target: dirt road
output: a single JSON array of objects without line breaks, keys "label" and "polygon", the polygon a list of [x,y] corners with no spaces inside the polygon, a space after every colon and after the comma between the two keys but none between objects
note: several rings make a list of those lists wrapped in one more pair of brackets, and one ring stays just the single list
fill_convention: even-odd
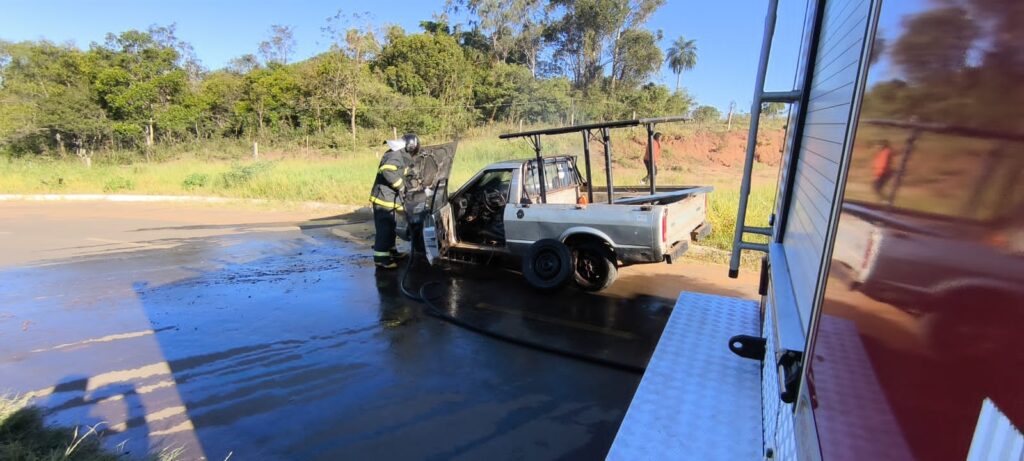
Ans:
[{"label": "dirt road", "polygon": [[[366,239],[373,233],[364,214],[231,209],[161,204],[0,202],[0,383],[0,392],[32,393],[37,404],[48,407],[51,422],[75,425],[103,423],[107,445],[123,444],[134,456],[182,445],[188,459],[305,459],[514,458],[601,457],[607,451],[640,376],[499,342],[424,316],[419,305],[400,295],[396,272],[377,273],[368,256]],[[448,284],[441,304],[459,318],[503,333],[622,362],[645,365],[680,289],[753,297],[756,279],[726,279],[724,267],[685,264],[626,268],[612,290],[597,296],[571,290],[540,296],[514,275],[496,270],[454,274],[419,268],[411,283],[435,278]]]}]

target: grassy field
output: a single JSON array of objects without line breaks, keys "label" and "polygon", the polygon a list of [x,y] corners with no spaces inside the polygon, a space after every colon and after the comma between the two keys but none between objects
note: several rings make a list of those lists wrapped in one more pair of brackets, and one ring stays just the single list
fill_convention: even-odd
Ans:
[{"label": "grassy field", "polygon": [[[150,162],[126,161],[124,156],[110,154],[95,159],[90,169],[77,160],[65,159],[0,157],[0,193],[33,194],[79,194],[84,193],[178,195],[192,195],[263,199],[295,202],[310,201],[361,205],[366,203],[382,149],[370,149],[333,155],[322,152],[306,153],[301,150],[267,151],[263,160],[255,161],[236,150],[231,154],[237,160],[228,160],[208,152],[176,155],[176,159]],[[696,161],[661,168],[659,184],[688,185],[714,185],[716,190],[710,197],[710,216],[715,230],[705,245],[722,250],[730,249],[738,200],[740,168],[728,168]],[[460,143],[452,175],[451,190],[462,184],[481,168],[496,161],[533,156],[530,145],[524,140],[499,141],[491,131],[475,133]],[[764,226],[770,213],[774,196],[774,168],[757,165],[748,216],[752,223]],[[636,145],[620,144],[614,168],[616,185],[637,185],[645,174]],[[563,136],[544,139],[546,154],[577,153],[579,139]],[[595,168],[595,183],[604,184],[603,168]]]}]

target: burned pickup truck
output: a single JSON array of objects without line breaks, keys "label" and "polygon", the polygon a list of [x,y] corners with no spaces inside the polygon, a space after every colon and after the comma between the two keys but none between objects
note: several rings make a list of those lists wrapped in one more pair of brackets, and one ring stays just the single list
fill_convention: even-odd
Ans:
[{"label": "burned pickup truck", "polygon": [[[502,138],[529,137],[537,154],[533,159],[498,162],[485,167],[454,193],[447,192],[447,173],[452,161],[435,157],[442,152],[454,156],[454,146],[429,153],[440,166],[424,202],[423,244],[428,260],[433,264],[443,261],[481,264],[497,260],[518,260],[524,277],[532,286],[542,289],[556,289],[572,281],[584,290],[597,291],[607,288],[614,282],[619,267],[645,263],[674,262],[688,249],[690,242],[707,236],[711,229],[706,216],[708,187],[692,186],[657,188],[653,176],[649,188],[615,188],[612,183],[610,128],[645,125],[651,135],[655,123],[679,119],[633,120],[503,135]],[[540,135],[583,132],[585,173],[580,173],[575,156],[541,156]],[[590,172],[590,141],[593,130],[600,133],[598,140],[604,147],[607,184],[604,188],[594,187]]]}]

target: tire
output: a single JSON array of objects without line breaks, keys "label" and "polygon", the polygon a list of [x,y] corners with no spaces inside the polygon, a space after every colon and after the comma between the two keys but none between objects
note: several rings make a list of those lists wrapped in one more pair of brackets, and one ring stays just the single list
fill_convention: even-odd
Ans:
[{"label": "tire", "polygon": [[565,285],[573,275],[573,259],[569,248],[558,240],[550,239],[543,239],[535,242],[529,247],[522,261],[522,272],[528,283],[535,288],[543,290],[555,290]]},{"label": "tire", "polygon": [[611,286],[617,277],[617,269],[612,252],[603,244],[588,241],[576,245],[572,248],[573,262],[573,280],[582,290],[593,292],[601,291]]},{"label": "tire", "polygon": [[[962,363],[966,366],[996,366],[997,362],[1019,362],[1024,358],[1024,354],[1019,347],[1019,337],[1016,331],[1005,326],[1024,324],[1024,317],[1012,293],[997,293],[989,290],[977,289],[944,296],[932,304],[942,309],[927,316],[923,322],[931,350],[950,360]],[[1010,361],[1009,357],[1015,354],[1017,359]]]}]

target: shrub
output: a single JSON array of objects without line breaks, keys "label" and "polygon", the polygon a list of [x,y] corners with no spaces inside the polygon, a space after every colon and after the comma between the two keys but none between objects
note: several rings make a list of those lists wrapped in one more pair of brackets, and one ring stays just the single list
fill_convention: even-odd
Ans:
[{"label": "shrub", "polygon": [[210,177],[206,174],[200,173],[191,173],[183,180],[181,185],[183,189],[190,190],[198,188],[202,188],[207,186]]},{"label": "shrub", "polygon": [[245,185],[258,175],[267,171],[274,165],[269,162],[257,162],[245,165],[235,164],[230,170],[221,174],[221,180],[225,188],[231,188]]},{"label": "shrub", "polygon": [[103,188],[104,192],[117,192],[123,190],[132,190],[136,187],[134,181],[128,178],[118,177],[114,177],[106,181]]}]

